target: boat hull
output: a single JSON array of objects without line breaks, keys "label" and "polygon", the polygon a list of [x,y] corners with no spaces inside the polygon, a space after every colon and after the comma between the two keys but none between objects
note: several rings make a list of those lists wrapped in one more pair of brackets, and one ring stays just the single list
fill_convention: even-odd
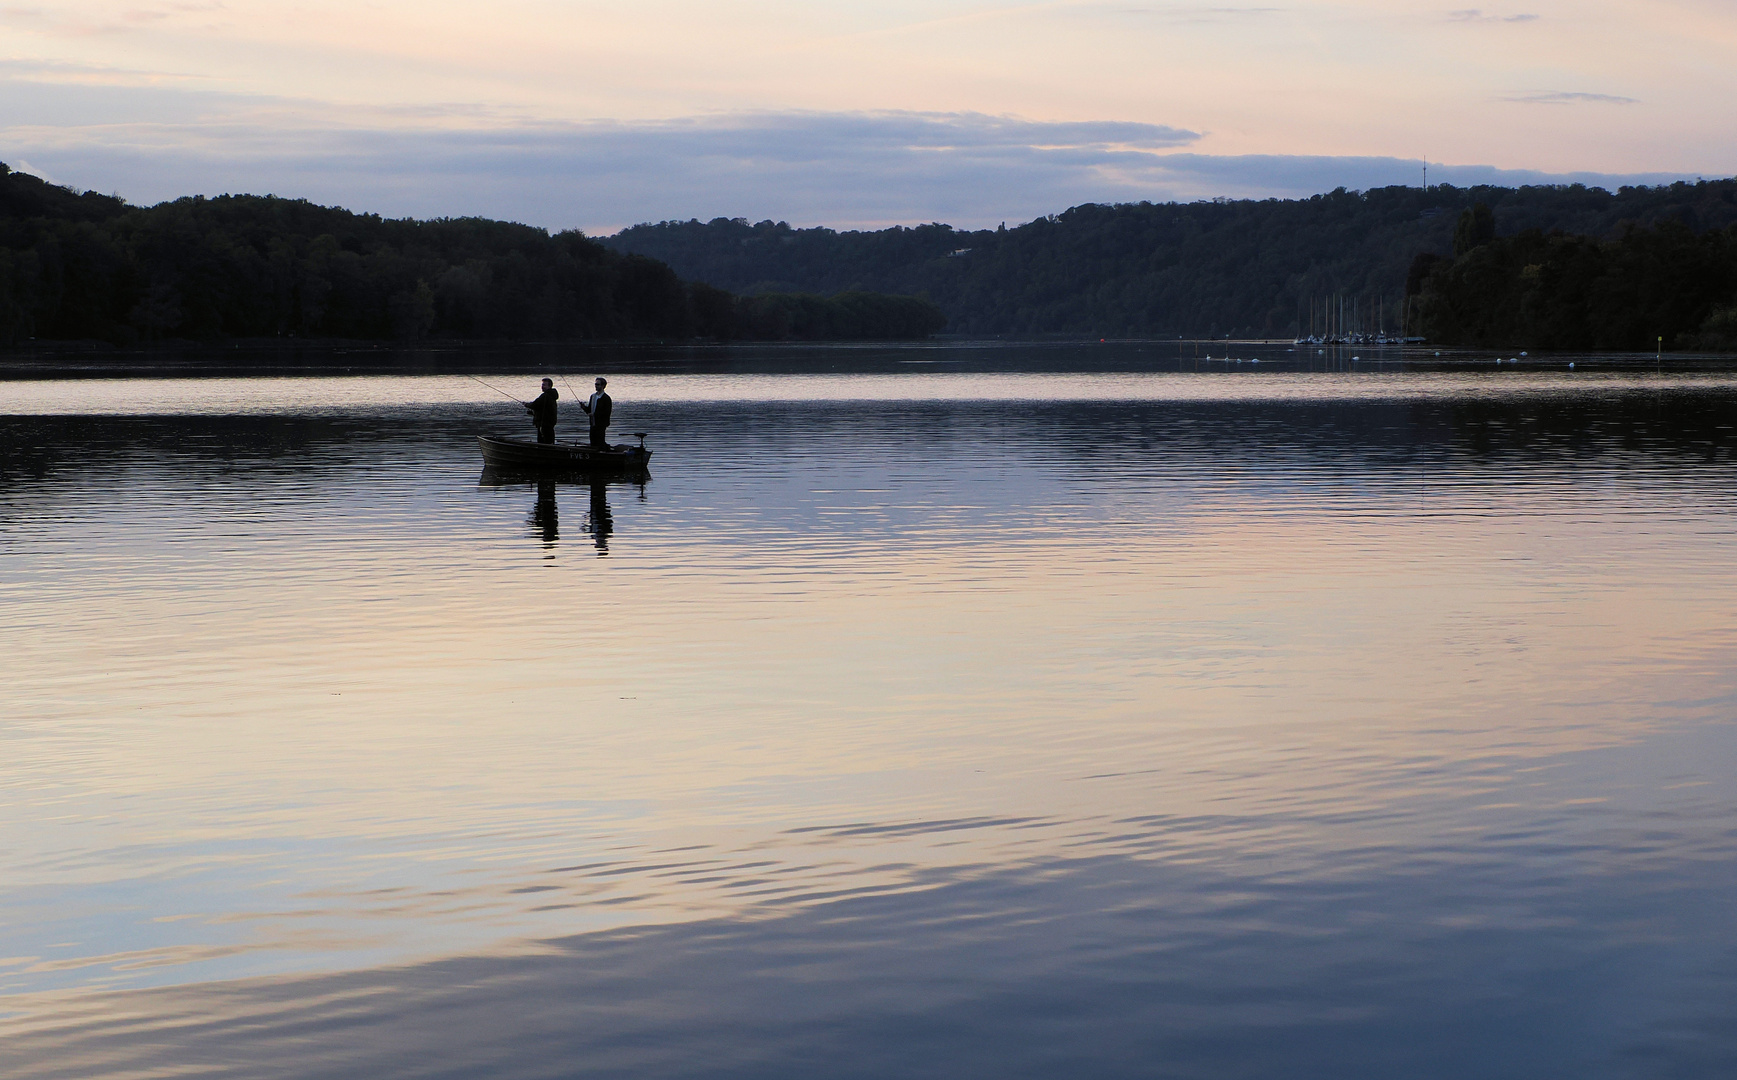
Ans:
[{"label": "boat hull", "polygon": [[642,446],[619,445],[603,449],[580,443],[542,443],[522,438],[479,436],[478,440],[485,466],[501,472],[571,473],[627,475],[646,473],[651,452]]}]

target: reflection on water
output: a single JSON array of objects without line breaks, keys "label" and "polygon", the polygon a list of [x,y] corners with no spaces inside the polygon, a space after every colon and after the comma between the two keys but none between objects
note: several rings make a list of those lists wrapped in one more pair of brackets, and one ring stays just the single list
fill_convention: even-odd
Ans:
[{"label": "reflection on water", "polygon": [[518,487],[535,491],[536,498],[526,519],[527,528],[547,546],[554,546],[561,538],[558,493],[563,486],[570,491],[588,491],[589,497],[588,508],[582,522],[582,531],[590,537],[599,556],[607,556],[609,537],[614,531],[614,518],[610,508],[608,489],[611,484],[635,487],[642,502],[645,498],[646,478],[606,476],[538,477],[506,474],[485,467],[478,484],[486,488]]},{"label": "reflection on water", "polygon": [[556,483],[552,480],[544,480],[537,483],[537,499],[528,522],[533,530],[539,533],[545,544],[552,544],[559,540],[559,513],[556,501]]},{"label": "reflection on water", "polygon": [[623,419],[652,433],[659,478],[647,486],[482,476],[474,434],[515,421],[465,380],[308,379],[288,389],[196,382],[91,387],[106,416],[56,416],[74,387],[34,386],[0,422],[0,683],[0,1075],[452,1076],[1721,1076],[1737,1064],[1737,773],[1733,382],[1718,373],[1574,381],[1560,374],[1233,377],[1121,372],[981,376],[611,377]]},{"label": "reflection on water", "polygon": [[607,485],[603,482],[595,481],[590,484],[590,507],[585,526],[593,539],[599,554],[607,554],[608,538],[613,531],[614,525],[607,497]]}]

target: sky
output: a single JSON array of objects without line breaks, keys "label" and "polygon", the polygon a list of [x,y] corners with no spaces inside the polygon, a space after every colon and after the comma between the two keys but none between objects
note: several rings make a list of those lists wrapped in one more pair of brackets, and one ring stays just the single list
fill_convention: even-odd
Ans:
[{"label": "sky", "polygon": [[1608,186],[1737,174],[1737,7],[1729,0],[1523,0],[1479,10],[1405,0],[1259,0],[1269,6],[1090,0],[1013,4],[947,0],[845,3],[838,0],[496,0],[488,5],[437,0],[213,0],[44,3],[0,0],[0,161],[72,187],[111,192],[143,205],[186,194],[271,193],[394,216],[490,216],[600,235],[637,222],[724,216],[846,228],[942,221],[963,227],[1012,224],[1085,202],[1293,196],[1401,183],[1444,182],[1583,182]]}]

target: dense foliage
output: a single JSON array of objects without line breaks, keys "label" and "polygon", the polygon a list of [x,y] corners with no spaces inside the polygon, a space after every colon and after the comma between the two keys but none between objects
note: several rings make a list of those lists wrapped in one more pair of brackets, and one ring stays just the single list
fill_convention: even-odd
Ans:
[{"label": "dense foliage", "polygon": [[[737,292],[870,290],[930,297],[947,315],[953,332],[990,335],[1071,334],[1098,336],[1206,335],[1289,336],[1308,329],[1309,313],[1343,297],[1348,310],[1383,312],[1388,330],[1396,330],[1410,271],[1419,252],[1443,257],[1492,237],[1540,228],[1610,238],[1630,227],[1675,222],[1692,233],[1737,224],[1737,180],[1608,191],[1580,186],[1505,188],[1385,188],[1358,193],[1341,190],[1304,200],[1220,201],[1179,204],[1085,205],[1012,228],[964,232],[941,224],[866,232],[792,228],[783,223],[722,219],[636,226],[602,242],[621,252],[646,255],[671,265],[681,276]],[[1459,236],[1462,212],[1480,204],[1490,209]]]},{"label": "dense foliage", "polygon": [[947,318],[934,303],[920,298],[855,291],[839,293],[830,297],[797,293],[772,293],[735,298],[735,336],[755,340],[877,340],[924,337],[943,329]]},{"label": "dense foliage", "polygon": [[1363,328],[1420,331],[1443,343],[1593,348],[1692,347],[1737,348],[1736,180],[1605,191],[1580,186],[1341,190],[1307,199],[1081,206],[1008,229],[961,231],[942,224],[852,233],[732,219],[639,225],[602,241],[486,219],[393,220],[274,197],[187,198],[147,208],[54,186],[0,165],[0,345],[31,338],[135,341],[232,338],[477,339],[886,339],[924,336],[944,328],[961,334],[1134,336],[1195,335],[1291,336],[1319,325],[1328,309],[1358,314]]},{"label": "dense foliage", "polygon": [[1425,263],[1419,274],[1421,324],[1433,340],[1460,344],[1561,349],[1637,350],[1663,347],[1737,348],[1737,226],[1698,234],[1678,221],[1666,221],[1653,228],[1629,228],[1614,240],[1532,229],[1499,240],[1479,224],[1481,206],[1463,213],[1457,259]]},{"label": "dense foliage", "polygon": [[394,220],[275,197],[186,198],[144,209],[94,193],[77,194],[0,165],[0,345],[31,339],[98,339],[119,343],[168,338],[194,339],[283,337],[533,339],[922,337],[945,321],[931,304],[910,298],[866,295],[738,298],[709,285],[684,283],[668,266],[649,257],[621,254],[572,231],[553,235],[532,227],[482,219]]}]

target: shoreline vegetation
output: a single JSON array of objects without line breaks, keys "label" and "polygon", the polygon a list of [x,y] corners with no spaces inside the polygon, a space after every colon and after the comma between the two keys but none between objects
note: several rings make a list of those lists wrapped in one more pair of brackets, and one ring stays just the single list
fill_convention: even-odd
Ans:
[{"label": "shoreline vegetation", "polygon": [[[1419,334],[1440,345],[1633,348],[1651,352],[1661,334],[1666,348],[1732,348],[1737,291],[1731,256],[1737,249],[1737,179],[1606,190],[1581,186],[1380,188],[1358,193],[1342,189],[1308,198],[1078,206],[1016,227],[967,231],[941,224],[846,232],[733,218],[638,225],[600,241],[618,251],[658,258],[684,277],[738,292],[853,288],[928,296],[948,315],[947,332],[969,336],[1294,339],[1357,312],[1357,328],[1370,333]],[[1487,208],[1470,247],[1459,222],[1479,206]],[[1527,318],[1478,314],[1478,305],[1524,307]],[[1589,336],[1569,331],[1573,321],[1595,315],[1599,329]]]},{"label": "shoreline vegetation", "polygon": [[639,225],[602,239],[480,218],[395,220],[271,196],[186,197],[147,208],[50,184],[0,164],[0,346],[93,343],[136,349],[212,344],[774,342],[915,340],[941,333],[968,338],[1297,338],[1331,313],[1370,333],[1425,336],[1433,345],[1631,351],[1737,349],[1737,179],[1652,187],[1386,188],[1282,199],[1079,206],[1008,229],[966,231],[939,224],[861,232],[724,218]]},{"label": "shoreline vegetation", "polygon": [[1419,254],[1409,276],[1408,293],[1415,295],[1422,327],[1435,339],[1448,344],[1488,347],[1515,345],[1544,350],[1644,351],[1655,348],[1737,351],[1737,226],[1697,233],[1680,220],[1667,219],[1648,229],[1629,223],[1617,237],[1606,239],[1535,228],[1498,238],[1492,208],[1482,203],[1463,211],[1456,226],[1454,258]]},{"label": "shoreline vegetation", "polygon": [[0,347],[39,341],[98,341],[117,346],[261,339],[321,341],[620,341],[665,340],[770,341],[895,340],[927,337],[946,321],[928,300],[843,289],[826,296],[796,293],[738,296],[704,283],[682,281],[668,266],[651,258],[618,253],[574,231],[552,234],[534,227],[484,219],[394,220],[270,196],[188,197],[150,207],[133,207],[118,198],[51,185],[0,163]]}]

